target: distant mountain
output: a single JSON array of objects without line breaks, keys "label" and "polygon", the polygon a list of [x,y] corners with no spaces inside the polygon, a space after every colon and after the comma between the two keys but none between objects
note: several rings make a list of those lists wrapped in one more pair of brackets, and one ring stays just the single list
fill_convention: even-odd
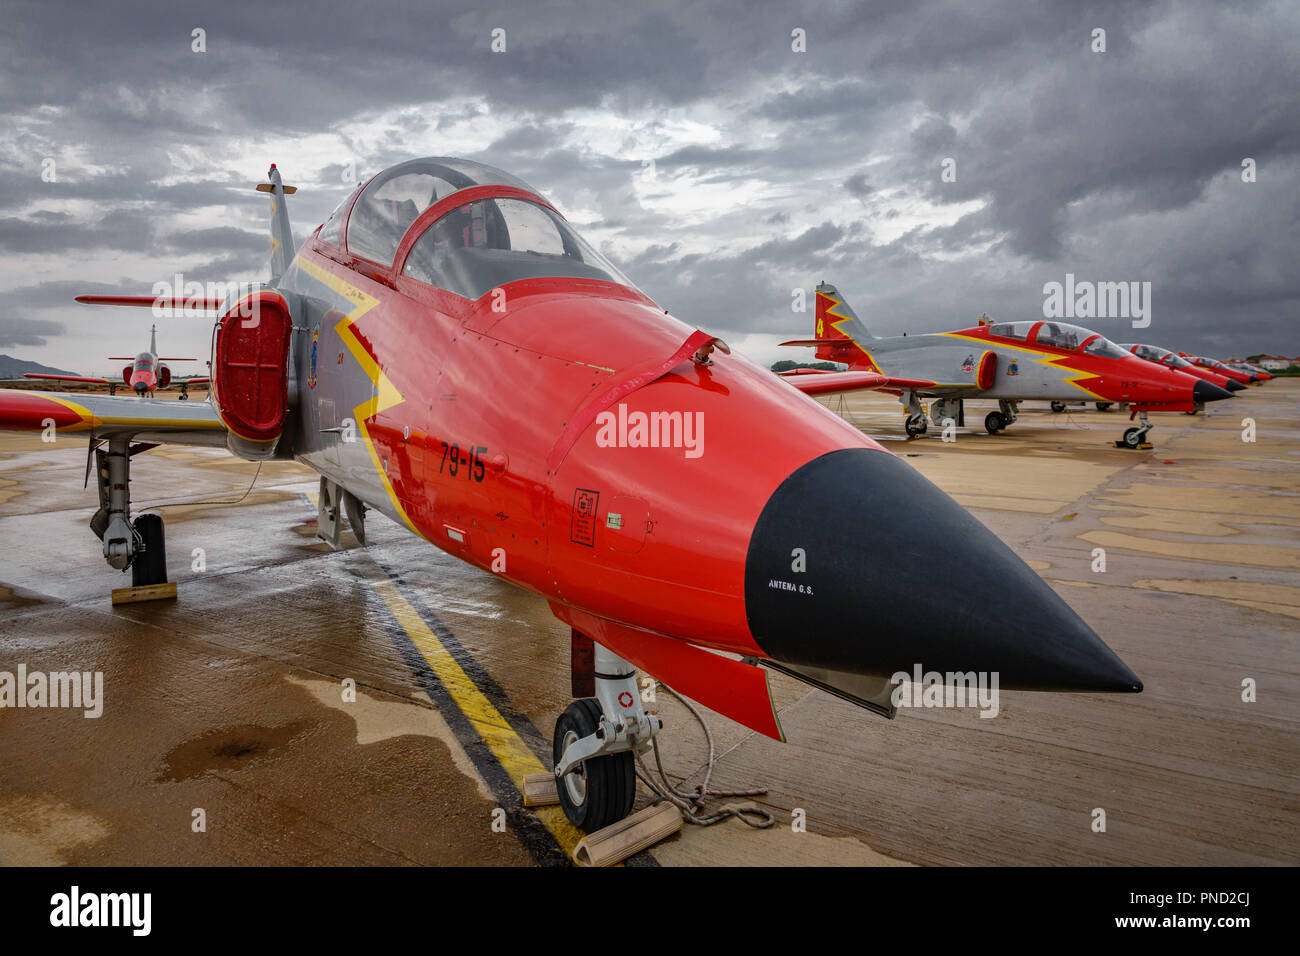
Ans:
[{"label": "distant mountain", "polygon": [[0,380],[16,379],[20,378],[26,373],[33,373],[67,375],[77,375],[78,373],[42,365],[31,361],[21,360],[5,354],[0,354]]}]

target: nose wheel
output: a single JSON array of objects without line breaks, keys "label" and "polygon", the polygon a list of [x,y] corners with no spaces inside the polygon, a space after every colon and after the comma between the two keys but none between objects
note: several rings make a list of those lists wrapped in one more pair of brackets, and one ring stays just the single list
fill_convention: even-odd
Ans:
[{"label": "nose wheel", "polygon": [[927,430],[927,421],[924,414],[915,414],[908,417],[905,423],[905,430],[909,437],[915,437],[925,434]]},{"label": "nose wheel", "polygon": [[1146,441],[1147,435],[1153,426],[1145,412],[1140,414],[1141,425],[1132,427],[1125,431],[1121,440],[1115,443],[1117,447],[1132,449],[1139,449]]},{"label": "nose wheel", "polygon": [[[623,751],[587,759],[561,778],[557,788],[562,809],[570,822],[586,832],[594,832],[619,821],[631,812],[635,797],[636,786],[634,757],[631,750]],[[571,703],[556,723],[553,745],[553,754],[557,765],[561,763],[566,750],[583,739],[597,733],[602,712],[599,700],[586,698]]]},{"label": "nose wheel", "polygon": [[[636,793],[635,753],[648,751],[661,725],[659,718],[643,712],[634,666],[598,643],[590,642],[593,656],[580,666],[575,654],[574,686],[594,687],[596,696],[579,699],[570,704],[556,722],[553,737],[554,774],[560,803],[568,820],[575,826],[591,834],[623,819],[631,813]],[[575,630],[575,644],[580,636]]]}]

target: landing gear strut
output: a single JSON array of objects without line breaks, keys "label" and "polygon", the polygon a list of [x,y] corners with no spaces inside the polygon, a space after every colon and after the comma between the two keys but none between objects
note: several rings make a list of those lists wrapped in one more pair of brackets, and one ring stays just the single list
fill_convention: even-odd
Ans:
[{"label": "landing gear strut", "polygon": [[991,412],[986,416],[985,423],[986,430],[990,434],[996,434],[1016,421],[1018,416],[1018,407],[1017,402],[1009,400],[999,400],[999,411]]},{"label": "landing gear strut", "polygon": [[131,444],[129,437],[119,436],[107,440],[107,451],[92,441],[91,449],[95,460],[100,506],[90,522],[90,527],[103,543],[103,554],[108,564],[117,570],[132,568],[132,586],[167,583],[164,525],[162,517],[156,514],[144,514],[132,521],[130,514],[130,459],[132,455],[156,446],[146,443]]},{"label": "landing gear strut", "polygon": [[933,401],[930,407],[930,419],[936,426],[945,427],[944,422],[950,420],[956,427],[965,427],[964,412],[964,401],[960,398],[946,398]]},{"label": "landing gear strut", "polygon": [[[554,772],[561,805],[569,822],[589,833],[613,824],[630,814],[635,798],[635,753],[650,750],[652,738],[663,726],[658,717],[643,712],[633,666],[598,643],[591,644],[594,654],[592,670],[595,696],[572,702],[556,723],[553,739]],[[575,687],[583,683],[575,673]],[[575,633],[575,644],[583,637]]]},{"label": "landing gear strut", "polygon": [[904,390],[900,396],[900,400],[909,413],[905,423],[905,429],[909,437],[916,437],[924,434],[927,430],[927,418],[915,392],[911,390]]},{"label": "landing gear strut", "polygon": [[1153,426],[1149,420],[1146,412],[1139,413],[1141,425],[1129,428],[1124,433],[1122,440],[1116,442],[1117,447],[1137,449],[1145,442],[1147,434]]}]

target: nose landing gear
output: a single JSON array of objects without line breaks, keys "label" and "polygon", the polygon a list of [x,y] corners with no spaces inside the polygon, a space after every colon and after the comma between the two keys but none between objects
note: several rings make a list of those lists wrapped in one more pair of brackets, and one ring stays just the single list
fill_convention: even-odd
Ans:
[{"label": "nose landing gear", "polygon": [[554,771],[560,803],[569,821],[590,834],[629,816],[634,802],[636,784],[634,754],[650,750],[652,737],[663,727],[658,717],[643,712],[632,664],[595,642],[593,668],[595,695],[572,702],[556,723],[553,739]]},{"label": "nose landing gear", "polygon": [[1129,428],[1124,433],[1122,439],[1115,442],[1117,448],[1139,449],[1146,441],[1146,437],[1153,425],[1149,420],[1146,411],[1139,413],[1141,425]]}]

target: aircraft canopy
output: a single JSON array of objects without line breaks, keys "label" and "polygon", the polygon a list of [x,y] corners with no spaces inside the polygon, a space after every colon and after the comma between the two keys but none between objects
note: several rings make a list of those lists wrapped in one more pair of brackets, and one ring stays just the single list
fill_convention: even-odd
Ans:
[{"label": "aircraft canopy", "polygon": [[391,264],[403,236],[422,211],[453,192],[481,185],[502,185],[534,192],[528,184],[494,167],[461,159],[436,157],[412,160],[389,168],[373,178],[356,201],[347,224],[347,247],[349,252],[386,265]]}]

